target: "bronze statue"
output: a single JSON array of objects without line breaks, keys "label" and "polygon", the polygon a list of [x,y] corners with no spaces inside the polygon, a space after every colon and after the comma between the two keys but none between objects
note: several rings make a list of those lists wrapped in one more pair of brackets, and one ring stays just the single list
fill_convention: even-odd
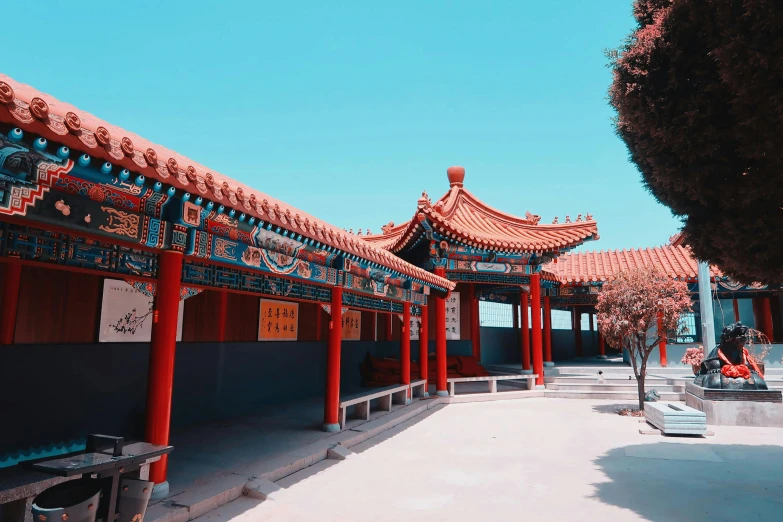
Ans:
[{"label": "bronze statue", "polygon": [[757,363],[745,347],[747,341],[748,328],[739,322],[723,328],[720,345],[711,351],[701,364],[699,372],[694,382],[695,384],[704,388],[734,390],[768,390],[763,374],[760,370]]}]

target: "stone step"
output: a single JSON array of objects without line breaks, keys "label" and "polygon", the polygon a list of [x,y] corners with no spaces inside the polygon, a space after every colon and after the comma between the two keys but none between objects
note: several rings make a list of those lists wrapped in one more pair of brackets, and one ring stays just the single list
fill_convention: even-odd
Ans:
[{"label": "stone step", "polygon": [[[605,376],[610,375],[633,375],[633,368],[629,366],[614,366],[589,366],[579,367],[575,366],[549,367],[545,369],[545,376],[562,376],[595,375],[601,370]],[[647,367],[648,374],[652,374],[666,376],[685,376],[692,375],[692,368],[679,364],[664,368],[660,367]],[[783,377],[783,367],[766,367],[765,374],[778,377]]]},{"label": "stone step", "polygon": [[[631,384],[601,384],[595,383],[591,384],[551,383],[546,384],[546,390],[579,391],[597,391],[637,392],[637,386],[635,382]],[[664,385],[645,382],[645,390],[648,391],[655,389],[659,393],[667,392],[680,393],[685,393],[685,385]]]},{"label": "stone step", "polygon": [[[574,384],[598,384],[597,376],[577,376],[575,377],[544,377],[545,384],[553,383]],[[648,383],[653,383],[663,385],[683,385],[694,380],[692,376],[681,378],[677,377],[667,378],[660,378],[648,376],[645,381]],[[604,376],[606,384],[628,384],[637,382],[635,377],[631,376],[631,380],[627,377],[609,376]]]},{"label": "stone step", "polygon": [[[598,399],[619,400],[638,401],[638,393],[634,392],[620,391],[575,391],[553,390],[545,390],[545,397],[550,398],[583,399]],[[669,392],[659,392],[661,401],[685,401],[685,393]]]}]

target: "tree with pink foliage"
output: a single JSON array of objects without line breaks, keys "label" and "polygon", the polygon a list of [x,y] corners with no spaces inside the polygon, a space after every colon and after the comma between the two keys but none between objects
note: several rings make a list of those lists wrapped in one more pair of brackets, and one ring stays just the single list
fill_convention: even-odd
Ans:
[{"label": "tree with pink foliage", "polygon": [[[598,327],[606,342],[612,347],[629,351],[638,386],[639,408],[644,409],[644,384],[648,359],[655,347],[671,333],[676,336],[686,333],[686,328],[680,325],[681,315],[691,310],[691,301],[686,282],[672,280],[663,273],[655,269],[644,268],[620,273],[611,281],[604,284],[598,297],[597,312]],[[661,326],[658,330],[659,318]]]}]

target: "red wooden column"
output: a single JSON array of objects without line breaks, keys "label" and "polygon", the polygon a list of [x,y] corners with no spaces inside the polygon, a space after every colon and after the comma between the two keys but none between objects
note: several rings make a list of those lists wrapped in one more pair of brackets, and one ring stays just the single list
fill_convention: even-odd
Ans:
[{"label": "red wooden column", "polygon": [[469,284],[470,292],[471,331],[472,353],[477,362],[481,363],[481,351],[480,328],[480,314],[479,301],[475,284]]},{"label": "red wooden column", "polygon": [[[444,297],[436,296],[432,297],[434,304],[435,319],[436,361],[436,395],[441,396],[448,396],[447,383],[447,368],[446,321],[446,301]],[[439,266],[434,269],[435,275],[445,278],[445,268]]]},{"label": "red wooden column", "polygon": [[219,291],[218,296],[218,300],[216,313],[218,322],[217,327],[217,334],[218,338],[217,341],[221,343],[225,342],[226,338],[226,327],[228,303],[228,292],[224,291]]},{"label": "red wooden column", "polygon": [[[403,306],[403,316],[400,334],[400,368],[401,372],[400,381],[401,384],[409,385],[411,381],[410,370],[411,351],[410,348],[410,320],[411,318],[410,303],[404,301]],[[406,400],[410,402],[410,388],[407,389],[406,396]]]},{"label": "red wooden column", "polygon": [[339,417],[340,372],[342,330],[342,288],[335,285],[332,289],[331,302],[331,317],[329,323],[329,330],[327,354],[327,368],[325,398],[324,421],[323,430],[329,432],[336,432],[340,430]]},{"label": "red wooden column", "polygon": [[663,332],[663,326],[662,322],[663,320],[662,315],[659,311],[657,326],[659,334],[662,338],[659,342],[659,349],[660,363],[663,368],[668,366],[667,360],[666,345],[666,332]]},{"label": "red wooden column", "polygon": [[540,274],[532,274],[530,278],[531,315],[532,343],[533,373],[539,375],[536,379],[536,385],[544,386],[544,373],[542,343],[541,313]]},{"label": "red wooden column", "polygon": [[0,344],[5,345],[10,345],[14,343],[14,337],[18,305],[22,266],[21,263],[15,262],[5,263],[3,270],[3,274],[2,297],[0,303]]},{"label": "red wooden column", "polygon": [[[421,309],[421,323],[419,331],[419,367],[420,373],[419,378],[427,381],[428,377],[428,345],[429,341],[428,336],[428,306],[424,305]],[[429,382],[425,382],[424,391],[424,395],[425,397],[429,396],[428,389]]]},{"label": "red wooden column", "polygon": [[734,317],[734,318],[735,323],[740,321],[740,313],[738,303],[738,299],[733,297],[732,301]]},{"label": "red wooden column", "polygon": [[547,295],[543,297],[544,303],[544,363],[552,363],[551,322],[551,307],[550,296]]},{"label": "red wooden column", "polygon": [[530,337],[529,324],[529,311],[528,313],[529,300],[527,292],[520,292],[520,323],[521,323],[519,336],[523,371],[531,371]]},{"label": "red wooden column", "polygon": [[373,341],[377,343],[377,334],[378,318],[378,314],[376,311],[372,312],[373,322]]},{"label": "red wooden column", "polygon": [[[183,262],[183,254],[176,251],[168,250],[160,253],[158,265],[158,278],[154,306],[151,336],[146,415],[145,440],[153,444],[168,445],[169,438],[174,371],[180,292],[181,275]],[[155,483],[154,498],[161,498],[168,494],[167,470],[167,455],[163,455],[161,459],[151,465],[149,477]]]},{"label": "red wooden column", "polygon": [[598,334],[598,340],[599,358],[606,358],[605,349],[605,343],[604,338],[599,329]]},{"label": "red wooden column", "polygon": [[753,305],[754,317],[756,325],[756,329],[764,333],[769,338],[770,342],[774,341],[773,334],[772,320],[771,307],[769,298],[763,297],[761,298],[753,298]]},{"label": "red wooden column", "polygon": [[581,314],[578,307],[574,304],[572,311],[572,326],[574,334],[574,338],[576,357],[582,357],[583,355],[582,339],[581,330]]}]

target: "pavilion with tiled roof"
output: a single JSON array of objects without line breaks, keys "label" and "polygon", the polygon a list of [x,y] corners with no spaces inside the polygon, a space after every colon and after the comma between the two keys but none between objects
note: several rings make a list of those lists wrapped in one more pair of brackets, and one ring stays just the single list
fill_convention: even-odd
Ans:
[{"label": "pavilion with tiled roof", "polygon": [[[583,311],[592,314],[602,285],[611,280],[620,272],[644,268],[655,268],[672,279],[687,282],[694,299],[698,299],[698,262],[693,256],[682,233],[678,233],[671,237],[668,244],[656,247],[631,249],[591,251],[570,253],[560,257],[557,263],[549,263],[545,269],[555,275],[559,283],[555,291],[557,295],[552,297],[552,307],[572,310],[572,324],[577,326],[577,318]],[[772,340],[781,329],[779,289],[760,284],[743,285],[730,280],[716,266],[710,266],[709,271],[715,299],[731,300],[734,320],[739,322],[741,315],[740,309],[748,302],[752,302],[752,320],[758,330],[763,332]],[[575,327],[575,355],[581,356],[581,337]],[[696,321],[696,332],[691,332],[694,338],[699,338],[700,323]],[[599,348],[599,354],[604,354],[602,344]],[[662,359],[666,359],[664,352]]]},{"label": "pavilion with tiled roof", "polygon": [[[530,300],[532,340],[526,335],[519,335],[523,371],[531,371],[531,344],[532,348],[532,371],[538,375],[538,385],[543,384],[543,362],[551,363],[550,291],[558,282],[551,271],[542,271],[543,266],[584,242],[598,239],[597,223],[590,214],[579,215],[572,221],[568,215],[561,224],[557,217],[552,224],[540,224],[540,216],[527,212],[523,218],[498,210],[483,202],[465,187],[465,168],[452,167],[447,170],[450,189],[433,203],[425,192],[418,200],[411,219],[399,225],[391,223],[382,227],[382,233],[362,236],[365,241],[388,250],[404,259],[457,283],[462,309],[469,308],[469,326],[464,332],[450,331],[450,339],[471,339],[473,357],[481,360],[479,301],[490,296],[503,296],[507,301],[510,295],[523,305],[521,315],[514,314],[515,329],[519,320],[523,332],[527,331],[527,307]],[[543,333],[541,326],[542,304],[544,319]],[[433,326],[437,329],[448,325],[438,326],[439,319]]]}]

